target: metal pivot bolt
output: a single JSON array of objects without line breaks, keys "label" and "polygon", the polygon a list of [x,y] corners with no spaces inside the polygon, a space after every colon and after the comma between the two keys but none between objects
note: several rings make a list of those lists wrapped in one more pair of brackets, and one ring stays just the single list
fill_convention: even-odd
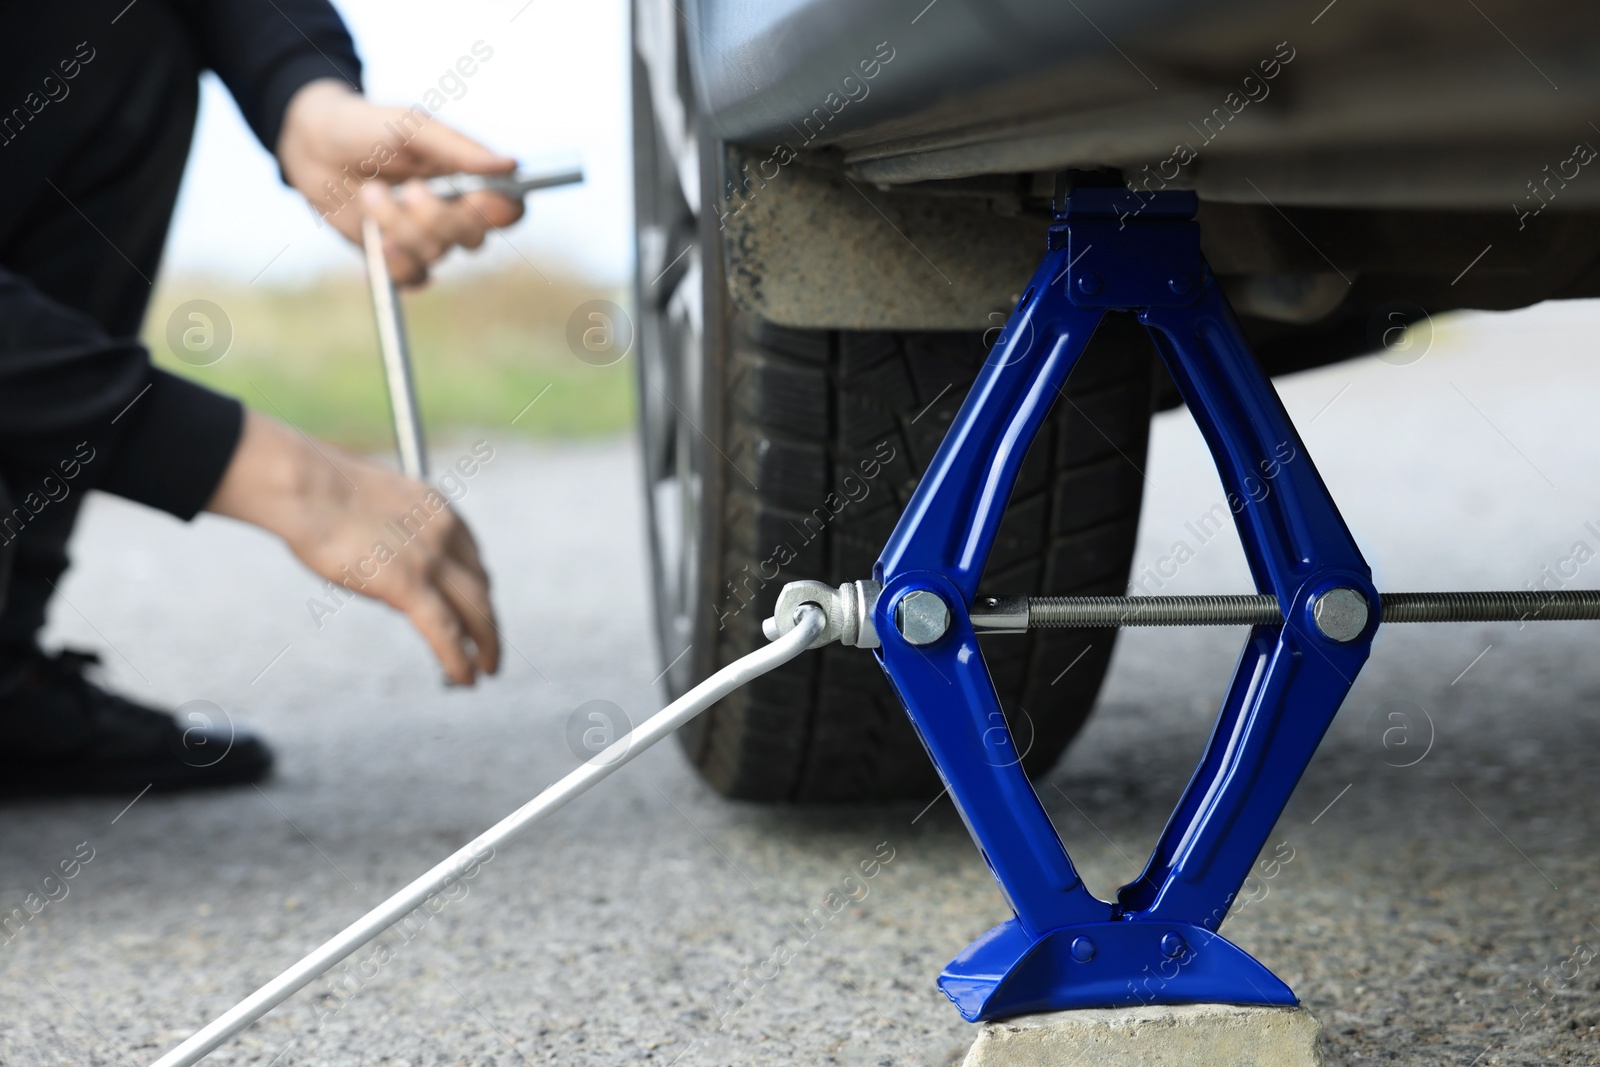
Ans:
[{"label": "metal pivot bolt", "polygon": [[1369,617],[1369,606],[1365,598],[1354,589],[1338,587],[1317,595],[1313,603],[1313,616],[1316,626],[1323,635],[1335,641],[1348,642],[1355,640],[1365,628]]},{"label": "metal pivot bolt", "polygon": [[931,644],[940,639],[948,630],[951,620],[950,608],[938,594],[927,590],[913,590],[903,597],[897,605],[896,621],[902,635],[908,643],[919,646]]}]

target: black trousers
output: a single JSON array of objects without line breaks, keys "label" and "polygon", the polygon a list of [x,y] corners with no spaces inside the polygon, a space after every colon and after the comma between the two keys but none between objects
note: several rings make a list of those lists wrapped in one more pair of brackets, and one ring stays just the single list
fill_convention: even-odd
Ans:
[{"label": "black trousers", "polygon": [[[145,313],[193,134],[198,98],[199,65],[188,33],[161,4],[137,5],[111,23],[118,4],[104,11],[92,4],[40,4],[31,17],[43,31],[0,43],[0,117],[16,117],[0,133],[0,282],[33,289],[42,300],[88,317],[110,338],[135,338]],[[0,646],[30,645],[44,622],[47,605],[68,562],[67,545],[87,490],[97,483],[105,462],[81,464],[77,478],[63,480],[63,464],[76,461],[50,452],[13,447],[0,452],[0,515],[8,515],[26,499],[42,505],[0,549],[0,598]],[[25,346],[0,346],[0,360],[22,361],[31,357]],[[91,53],[93,57],[68,80],[62,64]],[[55,500],[50,487],[64,485],[67,495]],[[92,380],[81,387],[88,395],[100,387]]]}]

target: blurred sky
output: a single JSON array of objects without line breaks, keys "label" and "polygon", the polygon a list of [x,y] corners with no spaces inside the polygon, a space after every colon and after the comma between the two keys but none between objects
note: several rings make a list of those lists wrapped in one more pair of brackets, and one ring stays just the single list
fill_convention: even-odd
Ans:
[{"label": "blurred sky", "polygon": [[[349,24],[364,63],[366,92],[373,101],[401,105],[414,104],[481,39],[494,53],[435,116],[532,166],[583,163],[586,184],[532,195],[530,216],[476,253],[453,252],[440,275],[517,262],[519,253],[540,266],[559,261],[597,280],[625,280],[632,257],[628,96],[627,7],[625,0],[333,0]],[[319,228],[302,198],[280,182],[274,161],[249,132],[221,82],[211,74],[204,78],[200,119],[163,266],[171,274],[205,273],[290,286],[329,271],[360,272],[358,252],[329,227]]]}]

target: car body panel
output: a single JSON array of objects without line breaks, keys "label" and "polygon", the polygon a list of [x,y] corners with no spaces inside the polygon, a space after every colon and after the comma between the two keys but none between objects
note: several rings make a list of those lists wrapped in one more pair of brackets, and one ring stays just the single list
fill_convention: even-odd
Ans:
[{"label": "car body panel", "polygon": [[[1323,8],[1245,0],[1181,3],[1152,0],[791,0],[775,4],[736,0],[695,0],[687,40],[706,127],[728,142],[834,149],[851,176],[885,185],[1100,165],[1167,173],[1173,187],[1195,187],[1206,200],[1331,206],[1501,208],[1520,200],[1536,207],[1530,184],[1566,167],[1560,210],[1600,205],[1600,177],[1571,180],[1575,144],[1600,145],[1600,130],[1591,125],[1600,95],[1600,6],[1537,0],[1516,5],[1427,0],[1400,6],[1378,0],[1337,0]],[[866,85],[859,66],[884,47],[893,59]]]}]

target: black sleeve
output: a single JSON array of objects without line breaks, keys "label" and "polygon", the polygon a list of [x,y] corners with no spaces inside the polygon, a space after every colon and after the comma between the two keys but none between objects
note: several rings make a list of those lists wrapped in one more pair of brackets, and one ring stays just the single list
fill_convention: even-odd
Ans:
[{"label": "black sleeve", "polygon": [[325,0],[177,0],[177,7],[194,32],[202,62],[221,77],[259,141],[274,155],[285,109],[292,95],[310,80],[329,77],[342,79],[358,92],[361,87],[361,65],[350,36],[338,12]]},{"label": "black sleeve", "polygon": [[[24,482],[65,462],[79,461],[91,485],[188,520],[208,503],[237,445],[244,415],[238,402],[152,367],[147,350],[132,340],[111,339],[91,318],[48,299],[25,280],[0,269],[0,453],[7,467],[26,472]],[[32,486],[21,483],[12,487],[19,494]]]}]

